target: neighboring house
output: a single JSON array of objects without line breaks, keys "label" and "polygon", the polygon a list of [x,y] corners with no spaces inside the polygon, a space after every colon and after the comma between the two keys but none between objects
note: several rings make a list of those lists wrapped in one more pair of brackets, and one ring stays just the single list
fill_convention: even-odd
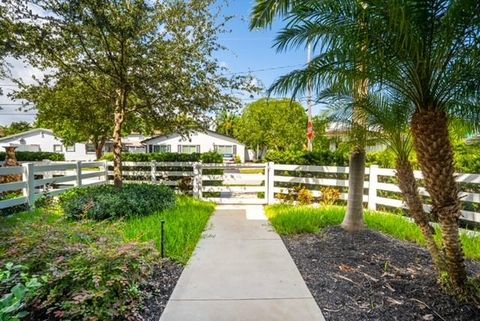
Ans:
[{"label": "neighboring house", "polygon": [[211,151],[215,151],[224,156],[225,160],[233,160],[237,155],[243,163],[245,161],[246,153],[245,146],[235,139],[209,130],[206,131],[193,133],[187,138],[177,134],[155,136],[151,138],[142,141],[147,147],[147,153],[160,152],[195,153],[203,153]]},{"label": "neighboring house", "polygon": [[[329,149],[333,152],[337,150],[339,143],[343,142],[348,141],[349,137],[349,128],[346,124],[331,122],[326,131],[326,135],[329,139],[330,143],[329,144]],[[367,153],[384,151],[387,147],[386,144],[378,143],[374,145],[368,145],[365,149]]]},{"label": "neighboring house", "polygon": [[[77,143],[67,146],[62,142],[61,138],[56,137],[51,129],[37,128],[28,131],[0,138],[0,147],[13,146],[17,147],[16,151],[49,152],[54,152],[64,154],[66,161],[82,160],[83,161],[91,161],[96,159],[95,147],[94,144],[88,143]],[[130,152],[145,152],[145,146],[140,142],[146,138],[142,135],[134,134],[125,137],[123,140],[124,144],[124,150]],[[113,142],[106,142],[104,149],[105,152],[109,152],[113,147]]]},{"label": "neighboring house", "polygon": [[[123,150],[130,153],[145,153],[146,151],[146,146],[141,142],[147,138],[147,137],[141,134],[135,133],[132,134],[130,134],[127,136],[122,138]],[[104,151],[109,153],[113,152],[114,141],[110,140],[105,143]]]},{"label": "neighboring house", "polygon": [[95,160],[95,147],[91,144],[78,143],[69,146],[65,146],[60,138],[56,137],[51,129],[37,128],[28,131],[0,138],[0,146],[4,147],[9,146],[16,146],[18,151],[29,151],[36,152],[40,151],[45,152],[54,152],[64,154],[67,161],[74,160]]}]

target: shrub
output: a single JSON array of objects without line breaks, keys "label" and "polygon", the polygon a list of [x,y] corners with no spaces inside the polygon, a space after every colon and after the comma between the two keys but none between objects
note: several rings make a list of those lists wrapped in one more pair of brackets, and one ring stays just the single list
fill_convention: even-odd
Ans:
[{"label": "shrub", "polygon": [[125,184],[121,189],[110,185],[104,185],[91,187],[73,188],[63,193],[59,198],[59,204],[68,218],[77,220],[87,218],[87,219],[102,220],[114,218],[145,216],[173,207],[175,203],[175,198],[173,190],[168,187],[160,185],[140,184]]},{"label": "shrub", "polygon": [[[18,161],[24,161],[22,162],[33,161],[41,161],[45,160],[58,161],[64,161],[65,159],[64,155],[60,153],[48,152],[38,152],[20,151],[16,151],[16,157]],[[6,153],[4,152],[0,152],[0,160],[4,160],[6,157]]]},{"label": "shrub", "polygon": [[223,156],[218,153],[214,151],[212,151],[210,152],[202,153],[200,158],[203,163],[223,163]]},{"label": "shrub", "polygon": [[[27,295],[22,296],[22,313],[28,312],[28,320],[139,320],[138,312],[146,295],[140,289],[146,283],[154,265],[158,260],[158,253],[152,244],[124,243],[119,226],[103,223],[70,222],[40,213],[36,218],[19,222],[0,236],[0,267],[5,266],[7,261],[25,267],[19,276],[9,283],[0,282],[0,292],[5,295],[13,291],[11,284],[21,284],[30,289]],[[55,223],[48,222],[53,219]]]},{"label": "shrub", "polygon": [[327,206],[334,205],[339,199],[341,194],[339,190],[337,188],[329,187],[323,187],[325,188],[321,188],[321,204]]},{"label": "shrub", "polygon": [[304,151],[288,151],[284,152],[278,151],[268,151],[265,157],[265,160],[280,164],[308,165],[340,166],[348,166],[348,156],[342,152],[332,152],[329,150],[325,150],[321,151],[308,152]]},{"label": "shrub", "polygon": [[313,200],[313,195],[311,191],[305,187],[304,187],[299,190],[297,197],[299,204],[304,205],[308,205],[312,204]]},{"label": "shrub", "polygon": [[[195,162],[200,161],[201,154],[199,153],[186,154],[162,152],[163,153],[122,153],[122,161],[141,162],[155,161],[160,162]],[[113,161],[113,153],[107,153],[101,158],[108,161]]]}]

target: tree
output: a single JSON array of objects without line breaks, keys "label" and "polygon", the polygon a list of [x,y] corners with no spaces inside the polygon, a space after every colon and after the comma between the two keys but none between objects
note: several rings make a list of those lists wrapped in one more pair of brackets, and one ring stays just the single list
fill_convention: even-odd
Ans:
[{"label": "tree", "polygon": [[[355,101],[355,105],[360,105],[367,94],[369,81],[367,73],[369,67],[366,62],[365,56],[369,39],[366,35],[365,30],[369,30],[368,6],[366,1],[348,0],[325,0],[321,1],[301,0],[257,0],[252,13],[251,28],[270,26],[276,17],[282,17],[287,21],[286,26],[279,32],[275,42],[275,47],[280,51],[301,46],[307,47],[311,44],[314,50],[319,48],[321,53],[316,56],[303,69],[299,69],[281,77],[270,87],[269,91],[284,95],[290,92],[293,97],[306,93],[313,88],[320,99],[322,89],[328,84],[334,87],[345,83],[353,84]],[[363,187],[364,183],[366,134],[364,115],[360,112],[355,112],[351,120],[352,124],[351,132],[353,144],[351,149],[349,163],[349,182],[347,206],[347,211],[342,226],[345,230],[353,232],[364,228],[363,213]]]},{"label": "tree", "polygon": [[[200,127],[206,127],[210,120],[208,115],[220,107],[237,103],[224,89],[237,88],[244,83],[220,76],[221,67],[212,54],[221,47],[217,44],[217,27],[214,22],[216,15],[210,10],[214,0],[168,1],[120,0],[116,1],[100,0],[71,1],[63,0],[25,0],[24,3],[35,6],[47,14],[37,14],[25,7],[17,17],[16,21],[26,31],[18,35],[27,46],[28,58],[33,65],[51,71],[50,78],[59,80],[70,76],[80,80],[110,102],[110,118],[113,124],[114,158],[114,184],[120,187],[122,183],[122,132],[127,121],[134,119],[141,121],[146,129],[158,128],[164,132],[176,131],[184,135]],[[97,87],[91,82],[91,75],[100,80],[103,86]]]},{"label": "tree", "polygon": [[8,126],[4,126],[1,128],[2,134],[2,136],[7,136],[16,134],[30,130],[34,128],[35,127],[31,124],[25,121],[21,121],[17,122],[13,122]]},{"label": "tree", "polygon": [[304,108],[297,102],[292,101],[288,99],[260,99],[246,106],[241,116],[235,129],[235,137],[250,148],[255,150],[258,158],[262,158],[267,150],[273,150],[284,151],[289,150],[302,149],[305,142],[307,116]]},{"label": "tree", "polygon": [[220,111],[215,120],[215,130],[219,133],[227,136],[234,137],[235,135],[235,130],[238,125],[239,116],[238,115],[234,113],[224,109],[224,110]]},{"label": "tree", "polygon": [[[103,153],[103,148],[107,139],[111,137],[113,129],[113,124],[110,118],[110,102],[104,96],[98,95],[99,89],[93,89],[78,78],[69,77],[69,78],[60,79],[52,85],[48,81],[32,86],[23,86],[20,90],[16,92],[15,97],[28,100],[34,105],[37,112],[36,120],[37,126],[52,129],[57,136],[62,138],[63,142],[68,145],[80,142],[90,142],[94,144],[96,152],[97,159],[101,158]],[[104,85],[97,80],[92,79],[89,84],[99,88]]]},{"label": "tree", "polygon": [[398,0],[385,2],[373,1],[371,6],[372,18],[372,30],[382,30],[382,36],[372,38],[368,51],[368,62],[376,67],[370,71],[370,79],[383,86],[391,92],[395,92],[407,98],[414,107],[411,124],[414,147],[420,167],[424,176],[425,186],[432,200],[432,212],[438,217],[443,237],[443,248],[449,280],[455,290],[465,293],[465,285],[467,277],[458,228],[461,211],[458,185],[455,180],[454,156],[448,128],[449,121],[452,115],[478,124],[480,112],[479,104],[480,90],[480,14],[480,1],[421,0]]},{"label": "tree", "polygon": [[[366,101],[361,108],[366,115],[369,128],[369,138],[384,143],[393,154],[395,158],[396,175],[399,187],[402,193],[403,199],[408,208],[409,213],[419,227],[425,239],[427,247],[437,268],[439,276],[445,271],[445,258],[435,240],[436,231],[430,224],[431,216],[424,211],[422,199],[419,192],[417,181],[414,174],[411,160],[413,149],[413,143],[409,123],[414,111],[413,105],[406,100],[405,97],[384,97],[372,92],[366,97]],[[353,111],[352,105],[353,98],[348,96],[348,92],[338,92],[337,103],[344,105],[344,107],[332,106],[329,113],[331,118],[344,123],[348,123],[352,117]]]}]

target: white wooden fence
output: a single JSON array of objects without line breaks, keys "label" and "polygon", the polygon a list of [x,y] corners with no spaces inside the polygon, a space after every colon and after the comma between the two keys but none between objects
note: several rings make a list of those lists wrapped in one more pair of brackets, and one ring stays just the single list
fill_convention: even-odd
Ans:
[{"label": "white wooden fence", "polygon": [[11,175],[22,175],[22,181],[0,184],[0,193],[22,191],[21,196],[4,200],[0,200],[0,210],[11,207],[24,204],[33,207],[36,200],[43,195],[48,195],[53,196],[58,195],[71,188],[77,186],[88,186],[101,184],[105,184],[108,179],[107,162],[82,162],[73,162],[29,163],[25,163],[18,167],[0,167],[0,176]]},{"label": "white wooden fence", "polygon": [[[280,194],[287,194],[290,188],[301,185],[311,190],[314,197],[321,197],[321,188],[328,186],[337,188],[341,191],[340,199],[347,200],[349,167],[335,166],[284,165],[271,163],[257,164],[206,164],[194,162],[123,162],[125,182],[147,182],[177,187],[189,185],[194,196],[220,203],[237,204],[272,204],[278,201]],[[22,197],[0,201],[0,209],[22,204],[32,205],[42,194],[57,195],[74,186],[105,184],[113,173],[110,169],[113,164],[104,162],[86,162],[64,163],[39,164],[25,164],[21,167],[0,168],[0,175],[22,174],[23,180],[19,182],[0,184],[0,193],[9,191],[23,190]],[[369,166],[365,172],[364,193],[363,200],[368,208],[374,210],[380,208],[405,208],[399,188],[395,183],[395,170]],[[467,221],[480,222],[480,174],[457,174],[457,180],[461,187],[461,197],[465,207],[462,218]],[[420,193],[426,202],[424,206],[428,210],[429,195],[424,188],[420,186]],[[422,186],[422,172],[415,172],[415,176]]]}]

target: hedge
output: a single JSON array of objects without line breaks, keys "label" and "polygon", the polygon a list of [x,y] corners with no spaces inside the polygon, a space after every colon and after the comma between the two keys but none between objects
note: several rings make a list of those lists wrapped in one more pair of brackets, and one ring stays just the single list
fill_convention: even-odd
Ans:
[{"label": "hedge", "polygon": [[[45,160],[58,161],[64,161],[65,159],[64,154],[51,152],[39,152],[21,151],[17,151],[16,153],[16,157],[18,161],[24,161],[22,162],[31,161],[41,161]],[[6,157],[6,153],[4,152],[0,152],[0,160],[4,160]]]},{"label": "hedge", "polygon": [[341,166],[348,166],[348,156],[343,153],[339,152],[334,152],[327,150],[310,152],[302,151],[287,151],[283,152],[279,151],[271,151],[267,152],[265,159],[272,162],[280,164],[308,165]]},{"label": "hedge", "polygon": [[85,219],[101,220],[128,217],[137,217],[150,215],[174,207],[175,203],[175,198],[174,191],[167,186],[150,184],[125,184],[122,188],[118,188],[111,185],[105,185],[89,187],[83,187],[70,189],[59,196],[59,204],[68,218],[76,220]]},{"label": "hedge", "polygon": [[[165,152],[161,153],[122,153],[122,161],[139,162],[146,162],[150,161],[165,162],[197,162],[201,161],[207,163],[223,163],[223,156],[215,152],[185,154],[179,153],[172,153]],[[112,152],[104,155],[102,159],[109,161],[113,161],[113,156]]]}]

